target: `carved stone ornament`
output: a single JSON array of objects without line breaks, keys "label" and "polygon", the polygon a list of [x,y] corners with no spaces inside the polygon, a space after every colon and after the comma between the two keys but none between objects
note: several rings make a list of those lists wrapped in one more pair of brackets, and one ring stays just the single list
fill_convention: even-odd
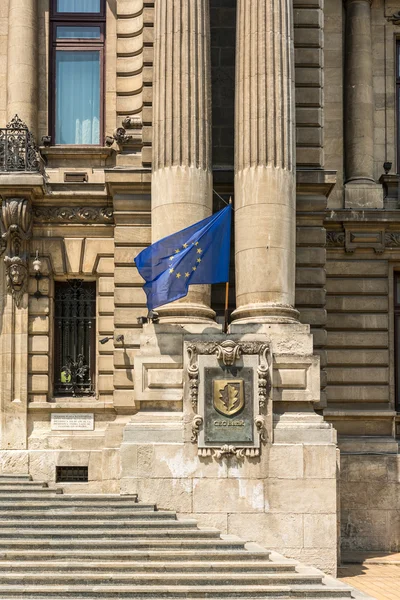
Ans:
[{"label": "carved stone ornament", "polygon": [[387,232],[385,235],[385,245],[390,248],[400,248],[400,232]]},{"label": "carved stone ornament", "polygon": [[326,234],[326,243],[327,247],[344,247],[345,245],[345,232],[343,231],[327,231]]},{"label": "carved stone ornament", "polygon": [[28,200],[23,198],[8,198],[2,201],[1,210],[0,223],[2,247],[1,252],[6,252],[4,260],[6,267],[6,274],[7,290],[13,297],[17,307],[21,307],[21,302],[24,294],[27,290],[28,282],[28,273],[29,241],[32,235],[32,211],[31,206]]},{"label": "carved stone ornament", "polygon": [[83,223],[113,223],[113,211],[111,207],[68,207],[48,206],[34,207],[34,217],[35,221],[48,222]]},{"label": "carved stone ornament", "polygon": [[393,25],[398,26],[400,25],[400,11],[398,11],[392,15],[388,17],[387,16],[387,21],[391,22]]},{"label": "carved stone ornament", "polygon": [[[258,385],[257,394],[258,413],[254,419],[254,425],[262,443],[266,443],[267,439],[267,433],[265,425],[265,417],[262,413],[266,408],[272,385],[271,375],[272,359],[270,349],[267,343],[252,341],[247,342],[227,340],[221,343],[215,342],[192,342],[187,345],[187,350],[189,358],[189,363],[187,368],[189,395],[194,415],[192,421],[192,443],[198,443],[200,429],[204,422],[204,417],[198,412],[199,394],[199,372],[199,355],[215,355],[219,362],[228,367],[233,367],[238,360],[244,355],[258,355],[257,376]],[[204,457],[213,456],[218,459],[227,456],[235,456],[239,459],[246,457],[254,458],[260,455],[260,448],[254,447],[239,447],[229,444],[225,444],[218,448],[210,447],[198,449],[198,455]],[[217,383],[226,383],[223,379]],[[232,410],[230,414],[235,414]]]}]

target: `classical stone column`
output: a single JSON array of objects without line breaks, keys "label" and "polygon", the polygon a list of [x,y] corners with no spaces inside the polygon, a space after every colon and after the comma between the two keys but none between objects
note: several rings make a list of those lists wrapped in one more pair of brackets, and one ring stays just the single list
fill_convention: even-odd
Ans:
[{"label": "classical stone column", "polygon": [[[210,215],[212,211],[211,128],[211,86],[209,22],[209,3],[203,0],[158,0],[155,4],[153,126],[152,224],[152,237],[154,241],[180,230]],[[188,320],[203,321],[213,318],[214,314],[210,307],[210,287],[197,285],[192,287],[187,297],[177,302],[167,305],[158,311],[164,320],[184,322]]]},{"label": "classical stone column", "polygon": [[374,183],[374,105],[372,57],[371,26],[371,0],[345,0],[346,14],[344,92],[345,96],[345,165],[346,187],[346,207],[381,207],[383,200],[382,188]]},{"label": "classical stone column", "polygon": [[236,79],[236,106],[235,127],[236,131],[235,172],[236,309],[232,318],[252,322],[293,322],[298,314],[294,309],[295,265],[295,147],[294,78],[292,4],[291,0],[238,0]]},{"label": "classical stone column", "polygon": [[37,135],[38,117],[37,111],[38,101],[38,38],[37,0],[9,0],[8,41],[8,49],[7,53],[8,59],[7,106],[8,122],[17,114],[22,119],[33,133]]}]

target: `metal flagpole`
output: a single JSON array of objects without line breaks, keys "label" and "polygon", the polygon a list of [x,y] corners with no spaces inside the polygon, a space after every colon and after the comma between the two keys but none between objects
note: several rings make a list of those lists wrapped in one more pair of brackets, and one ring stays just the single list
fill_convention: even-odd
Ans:
[{"label": "metal flagpole", "polygon": [[[225,300],[224,321],[224,333],[227,333],[228,327],[228,313],[229,293],[229,273],[228,275],[228,281],[226,282],[225,295]],[[230,196],[229,203],[231,206],[232,204],[232,199]]]}]

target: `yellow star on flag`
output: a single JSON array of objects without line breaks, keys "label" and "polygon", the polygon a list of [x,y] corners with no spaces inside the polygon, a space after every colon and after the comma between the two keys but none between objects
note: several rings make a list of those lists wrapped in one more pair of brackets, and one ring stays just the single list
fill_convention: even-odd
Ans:
[{"label": "yellow star on flag", "polygon": [[172,267],[169,272],[172,274],[174,271],[174,270]]},{"label": "yellow star on flag", "polygon": [[197,259],[197,263],[201,263],[201,260],[203,259],[199,258]]},{"label": "yellow star on flag", "polygon": [[192,270],[195,271],[196,271],[197,267],[193,267]]},{"label": "yellow star on flag", "polygon": [[181,275],[180,273],[177,273],[176,276],[178,279],[182,276]]},{"label": "yellow star on flag", "polygon": [[172,255],[169,259],[171,261],[173,261],[173,257],[174,258]]},{"label": "yellow star on flag", "polygon": [[188,245],[186,242],[184,245],[183,243],[183,248],[185,248],[185,250],[188,246]]},{"label": "yellow star on flag", "polygon": [[197,248],[197,253],[200,254],[202,253],[202,249],[200,247],[198,250]]},{"label": "yellow star on flag", "polygon": [[188,272],[187,273],[186,271],[185,276],[187,279],[190,275],[190,273]]},{"label": "yellow star on flag", "polygon": [[177,248],[175,251],[176,254],[180,252],[179,248],[178,250]]}]

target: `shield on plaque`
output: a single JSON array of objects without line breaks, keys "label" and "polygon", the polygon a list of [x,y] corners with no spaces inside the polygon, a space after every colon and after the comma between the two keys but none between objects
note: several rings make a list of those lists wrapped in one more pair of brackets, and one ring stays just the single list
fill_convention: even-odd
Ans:
[{"label": "shield on plaque", "polygon": [[216,410],[221,414],[227,416],[232,416],[238,413],[244,406],[244,380],[240,379],[228,380],[223,380],[215,379],[213,382],[213,403]]}]

